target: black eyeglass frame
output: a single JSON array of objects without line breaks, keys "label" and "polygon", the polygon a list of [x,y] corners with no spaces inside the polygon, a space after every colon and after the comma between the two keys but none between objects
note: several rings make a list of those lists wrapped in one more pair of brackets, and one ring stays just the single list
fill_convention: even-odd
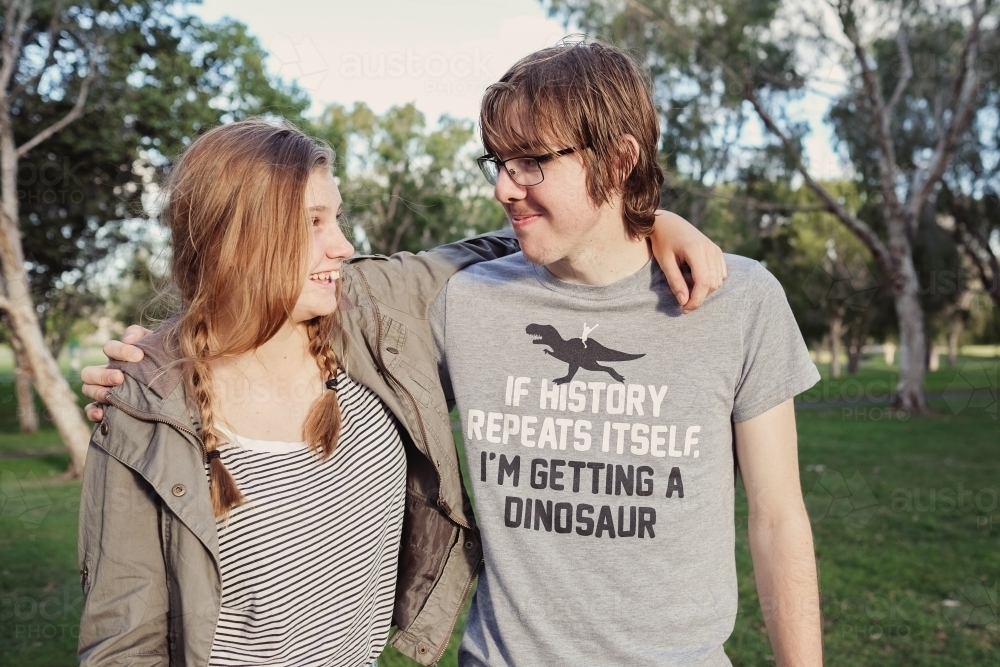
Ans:
[{"label": "black eyeglass frame", "polygon": [[[571,154],[579,150],[576,146],[561,150],[536,156],[520,156],[509,158],[505,160],[500,160],[495,156],[486,154],[477,158],[477,163],[484,176],[490,184],[495,186],[499,177],[500,168],[503,168],[514,182],[523,187],[531,187],[544,182],[544,174],[541,165],[556,158]],[[540,178],[537,182],[529,184],[520,183],[507,167],[505,163],[517,160],[534,160],[538,166]],[[486,167],[487,163],[494,163],[497,167],[496,177],[492,177]]]}]

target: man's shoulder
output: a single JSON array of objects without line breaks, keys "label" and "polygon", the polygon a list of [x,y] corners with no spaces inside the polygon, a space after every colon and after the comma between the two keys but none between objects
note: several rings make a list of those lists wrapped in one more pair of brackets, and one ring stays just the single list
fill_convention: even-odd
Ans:
[{"label": "man's shoulder", "polygon": [[[728,275],[720,288],[709,295],[703,308],[713,303],[728,309],[736,302],[744,302],[752,293],[759,292],[770,293],[777,286],[780,290],[780,285],[775,277],[757,260],[739,255],[731,255],[726,252],[725,257]],[[662,289],[669,289],[664,278]]]},{"label": "man's shoulder", "polygon": [[455,274],[449,281],[448,287],[449,291],[459,287],[473,287],[478,284],[505,283],[530,279],[534,281],[534,267],[524,258],[523,253],[519,252],[500,258],[475,264]]},{"label": "man's shoulder", "polygon": [[771,275],[759,261],[739,255],[724,253],[728,274],[727,283],[731,281],[735,284],[741,285],[759,283],[766,280]]}]

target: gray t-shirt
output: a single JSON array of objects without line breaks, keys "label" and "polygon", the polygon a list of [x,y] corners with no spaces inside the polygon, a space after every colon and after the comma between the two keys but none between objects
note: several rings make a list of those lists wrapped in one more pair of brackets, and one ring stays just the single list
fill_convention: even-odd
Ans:
[{"label": "gray t-shirt", "polygon": [[734,466],[731,423],[751,419],[812,386],[819,379],[778,281],[754,260],[727,255],[729,279],[698,311],[683,316],[659,268],[652,262],[633,275],[612,285],[597,287],[565,283],[517,255],[475,266],[454,276],[431,313],[443,374],[450,377],[459,411],[486,560],[460,649],[460,665],[575,667],[582,665],[677,666],[729,666],[722,646],[733,630],[737,607],[734,543]]}]

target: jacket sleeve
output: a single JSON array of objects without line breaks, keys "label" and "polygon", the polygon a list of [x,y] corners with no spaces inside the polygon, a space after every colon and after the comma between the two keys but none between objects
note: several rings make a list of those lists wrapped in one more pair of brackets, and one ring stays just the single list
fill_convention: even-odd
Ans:
[{"label": "jacket sleeve", "polygon": [[149,485],[135,472],[92,443],[86,461],[81,499],[78,549],[83,592],[83,604],[78,650],[82,666],[124,665],[147,667],[168,666],[168,599],[165,564],[161,548],[157,497]]},{"label": "jacket sleeve", "polygon": [[375,293],[392,301],[386,305],[394,307],[401,305],[399,295],[401,290],[407,294],[407,310],[413,315],[424,318],[443,287],[454,274],[476,263],[505,257],[520,251],[520,246],[512,230],[507,229],[472,237],[415,254],[407,252],[400,252],[388,257],[367,255],[353,258],[349,261],[385,289],[376,289]]}]

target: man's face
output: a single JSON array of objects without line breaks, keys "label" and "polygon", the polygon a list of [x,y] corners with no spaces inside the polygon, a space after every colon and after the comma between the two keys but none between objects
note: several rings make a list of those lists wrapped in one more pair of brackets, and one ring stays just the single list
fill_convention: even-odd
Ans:
[{"label": "man's face", "polygon": [[[607,223],[607,205],[597,208],[589,197],[586,184],[587,173],[580,155],[576,152],[542,162],[543,182],[532,186],[523,186],[516,183],[505,169],[501,169],[494,190],[494,196],[504,207],[526,258],[533,263],[547,265],[564,260],[570,261],[586,252],[600,226]],[[499,155],[501,159],[548,153],[544,148],[536,152],[517,155]]]}]

